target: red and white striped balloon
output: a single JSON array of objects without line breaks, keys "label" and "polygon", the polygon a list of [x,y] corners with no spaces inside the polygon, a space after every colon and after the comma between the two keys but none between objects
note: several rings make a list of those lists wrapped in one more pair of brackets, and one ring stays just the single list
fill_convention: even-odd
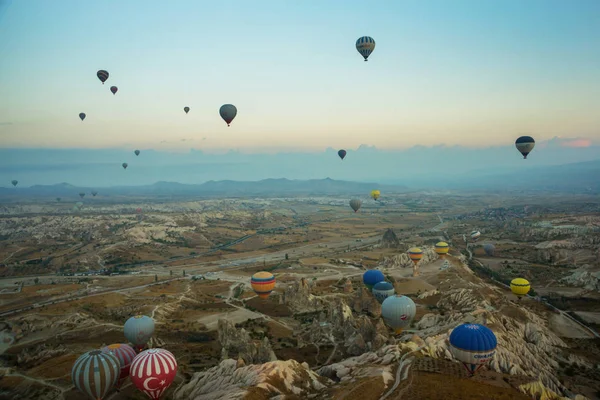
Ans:
[{"label": "red and white striped balloon", "polygon": [[119,360],[120,366],[120,373],[119,380],[117,384],[117,388],[121,385],[122,381],[129,376],[131,363],[137,354],[133,348],[127,344],[112,344],[102,348],[101,351],[105,353],[109,353],[115,356]]},{"label": "red and white striped balloon", "polygon": [[151,399],[156,400],[160,399],[160,397],[168,388],[172,383],[176,375],[177,369],[177,362],[173,354],[166,350],[158,348],[143,351],[135,357],[131,365],[130,372],[130,377],[133,384],[141,391],[147,394]]}]

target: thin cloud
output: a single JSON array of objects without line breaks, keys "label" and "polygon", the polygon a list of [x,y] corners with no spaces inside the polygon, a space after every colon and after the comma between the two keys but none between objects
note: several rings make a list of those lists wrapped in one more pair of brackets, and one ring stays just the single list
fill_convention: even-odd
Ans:
[{"label": "thin cloud", "polygon": [[0,122],[0,126],[9,126],[14,124],[11,122]]},{"label": "thin cloud", "polygon": [[561,143],[561,146],[565,147],[576,148],[586,148],[591,146],[593,142],[589,139],[583,138],[579,138],[577,139],[565,141]]}]

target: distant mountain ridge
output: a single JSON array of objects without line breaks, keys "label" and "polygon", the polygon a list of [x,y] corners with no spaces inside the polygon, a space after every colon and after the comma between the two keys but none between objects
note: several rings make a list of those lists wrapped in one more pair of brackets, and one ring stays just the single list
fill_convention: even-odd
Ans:
[{"label": "distant mountain ridge", "polygon": [[365,195],[375,188],[390,193],[407,191],[406,187],[402,185],[383,185],[375,183],[346,181],[329,179],[293,180],[283,178],[275,179],[271,178],[257,181],[235,181],[231,180],[211,181],[200,184],[184,184],[176,182],[159,181],[151,185],[135,186],[119,186],[99,188],[95,189],[91,187],[78,187],[65,183],[50,185],[35,185],[30,187],[0,188],[0,195],[5,196],[60,197],[77,196],[80,191],[86,193],[86,197],[91,197],[91,190],[97,190],[102,197],[106,195],[115,196],[155,195],[162,196],[185,196],[196,195],[201,197],[224,196],[261,196],[266,197],[286,195],[353,195]]}]

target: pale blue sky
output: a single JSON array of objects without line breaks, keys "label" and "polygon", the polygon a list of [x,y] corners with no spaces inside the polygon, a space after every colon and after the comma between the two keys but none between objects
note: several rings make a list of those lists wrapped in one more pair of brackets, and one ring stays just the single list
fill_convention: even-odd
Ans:
[{"label": "pale blue sky", "polygon": [[[323,0],[283,1],[134,1],[0,0],[0,147],[27,147],[154,148],[158,150],[186,150],[191,147],[212,151],[234,148],[243,151],[322,150],[328,147],[355,148],[364,143],[386,149],[438,144],[478,146],[511,144],[521,132],[542,140],[556,136],[600,139],[600,0],[514,0],[330,1]],[[354,47],[357,37],[371,35],[378,45],[366,64]],[[238,106],[238,116],[228,129],[217,111],[224,102]],[[112,74],[104,86],[95,76],[97,69],[106,69]],[[120,88],[115,97],[108,90],[114,84]],[[78,117],[80,111],[88,114],[83,124]],[[184,105],[192,108],[188,116],[182,111]]]}]

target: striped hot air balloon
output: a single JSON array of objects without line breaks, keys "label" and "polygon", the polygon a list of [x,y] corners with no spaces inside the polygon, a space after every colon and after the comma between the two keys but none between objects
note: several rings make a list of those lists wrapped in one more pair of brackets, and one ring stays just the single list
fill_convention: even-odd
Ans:
[{"label": "striped hot air balloon", "polygon": [[512,293],[516,295],[519,299],[519,300],[524,296],[530,291],[530,282],[523,278],[516,278],[512,280],[510,285]]},{"label": "striped hot air balloon", "polygon": [[395,294],[394,286],[391,283],[384,281],[375,284],[372,289],[372,292],[374,296],[381,305],[386,298]]},{"label": "striped hot air balloon", "polygon": [[155,326],[153,319],[147,316],[141,315],[136,315],[127,320],[124,326],[124,334],[126,339],[130,341],[138,352],[141,351],[152,336],[154,332]]},{"label": "striped hot air balloon", "polygon": [[109,77],[109,73],[105,70],[100,70],[98,71],[97,72],[97,76],[100,81],[101,81],[103,85],[104,83]]},{"label": "striped hot air balloon", "polygon": [[417,247],[413,247],[408,250],[408,255],[415,265],[421,260],[423,255],[423,251],[419,248]]},{"label": "striped hot air balloon", "polygon": [[177,362],[173,354],[163,349],[157,348],[144,351],[136,356],[131,364],[130,377],[133,384],[150,398],[154,400],[158,400],[161,396],[169,387],[175,378],[178,367]]},{"label": "striped hot air balloon", "polygon": [[515,141],[515,145],[518,151],[522,154],[524,159],[527,159],[528,154],[532,151],[535,146],[535,141],[532,137],[528,136],[521,136]]},{"label": "striped hot air balloon", "polygon": [[102,400],[115,385],[119,379],[120,371],[120,367],[118,359],[112,354],[102,352],[101,350],[93,350],[82,355],[76,360],[72,368],[71,375],[75,387],[89,398],[95,400]]},{"label": "striped hot air balloon", "polygon": [[261,298],[267,299],[274,288],[276,283],[275,277],[271,272],[261,271],[254,274],[251,279],[251,285],[256,294]]},{"label": "striped hot air balloon", "polygon": [[442,241],[435,244],[435,251],[440,257],[441,258],[445,258],[445,256],[449,251],[449,247],[448,243]]},{"label": "striped hot air balloon", "polygon": [[363,56],[365,62],[368,61],[368,58],[374,50],[375,46],[375,42],[374,39],[368,36],[364,36],[359,38],[356,42],[356,48],[359,53]]},{"label": "striped hot air balloon", "polygon": [[474,375],[482,366],[490,361],[495,354],[497,345],[497,339],[493,331],[483,325],[477,324],[462,324],[455,328],[450,335],[449,339],[451,351],[455,358],[462,362],[470,375]]},{"label": "striped hot air balloon", "polygon": [[115,356],[119,362],[120,368],[120,373],[118,381],[115,387],[119,387],[122,383],[122,381],[128,377],[130,372],[130,367],[133,360],[137,354],[133,348],[127,344],[112,344],[101,349],[102,352],[111,354]]}]

